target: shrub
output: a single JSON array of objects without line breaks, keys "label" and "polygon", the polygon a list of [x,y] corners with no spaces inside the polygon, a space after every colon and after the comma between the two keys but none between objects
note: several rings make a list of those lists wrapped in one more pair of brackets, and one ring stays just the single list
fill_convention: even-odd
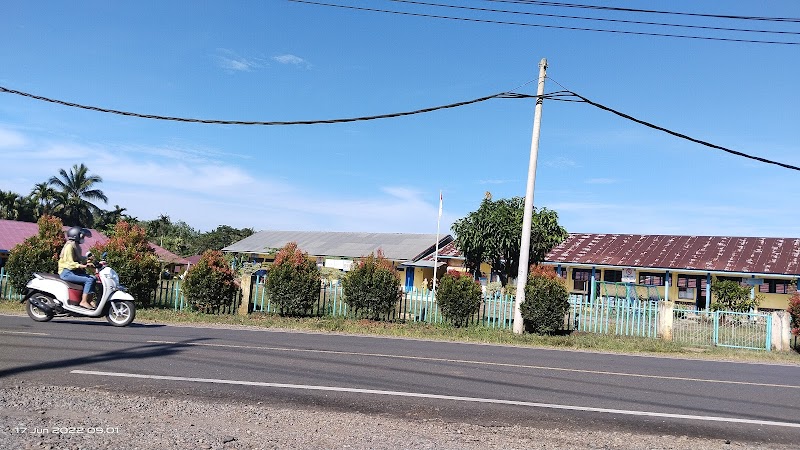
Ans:
[{"label": "shrub", "polygon": [[719,281],[715,280],[711,286],[711,291],[716,300],[710,305],[712,310],[719,310],[739,312],[747,312],[758,307],[760,300],[760,295],[753,298],[750,297],[751,293],[751,286],[741,286],[738,282],[729,280]]},{"label": "shrub", "polygon": [[390,261],[385,258],[379,249],[377,255],[371,254],[355,264],[343,279],[343,287],[344,299],[353,312],[365,314],[371,319],[378,320],[392,310],[401,297],[400,280],[396,275]]},{"label": "shrub", "polygon": [[479,310],[481,303],[481,297],[482,291],[480,283],[475,280],[470,274],[453,271],[448,271],[441,279],[436,291],[436,301],[444,318],[456,327],[460,327],[466,325],[471,317]]},{"label": "shrub", "polygon": [[525,288],[525,300],[520,307],[521,313],[525,321],[526,330],[533,333],[542,334],[552,334],[563,329],[565,316],[569,308],[569,295],[567,289],[562,280],[551,266],[538,266],[532,266],[528,281]]},{"label": "shrub", "polygon": [[12,248],[5,268],[9,277],[10,284],[17,293],[22,293],[27,283],[32,277],[34,272],[57,273],[59,254],[65,242],[62,223],[60,219],[50,216],[42,216],[38,221],[38,234],[30,237],[21,243]]},{"label": "shrub", "polygon": [[795,292],[790,299],[789,303],[789,307],[787,309],[791,317],[792,329],[792,334],[796,336],[800,335],[800,293]]},{"label": "shrub", "polygon": [[266,282],[266,288],[272,302],[277,305],[280,315],[303,315],[308,313],[314,303],[319,300],[320,290],[320,274],[315,262],[308,259],[308,254],[301,251],[294,242],[290,242],[277,253],[274,262],[269,270]]},{"label": "shrub", "polygon": [[160,272],[160,265],[154,251],[149,245],[144,228],[132,225],[125,221],[120,221],[115,226],[108,241],[104,244],[93,247],[92,251],[97,259],[106,252],[106,260],[109,266],[119,274],[121,284],[125,286],[137,303],[143,306],[148,306],[158,283]]},{"label": "shrub", "polygon": [[208,250],[202,254],[200,261],[187,272],[182,289],[189,305],[195,310],[206,313],[218,311],[220,307],[231,303],[238,289],[232,269],[224,258],[221,251]]}]

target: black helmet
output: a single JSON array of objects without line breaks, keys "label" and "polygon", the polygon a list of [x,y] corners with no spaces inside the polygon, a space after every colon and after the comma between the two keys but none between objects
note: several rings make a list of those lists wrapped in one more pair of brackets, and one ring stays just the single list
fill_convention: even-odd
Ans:
[{"label": "black helmet", "polygon": [[92,235],[90,231],[84,228],[76,227],[71,227],[67,232],[67,239],[70,240],[75,241],[80,244],[83,243],[84,237],[91,237]]}]

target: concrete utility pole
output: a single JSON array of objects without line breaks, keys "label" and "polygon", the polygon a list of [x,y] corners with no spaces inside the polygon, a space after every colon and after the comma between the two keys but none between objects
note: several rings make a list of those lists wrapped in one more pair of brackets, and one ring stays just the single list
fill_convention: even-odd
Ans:
[{"label": "concrete utility pole", "polygon": [[524,211],[516,292],[514,314],[513,332],[517,334],[523,333],[524,329],[520,306],[525,300],[525,287],[527,283],[529,264],[530,238],[532,222],[535,178],[536,173],[542,109],[547,61],[544,57],[539,64],[539,76],[532,137]]}]

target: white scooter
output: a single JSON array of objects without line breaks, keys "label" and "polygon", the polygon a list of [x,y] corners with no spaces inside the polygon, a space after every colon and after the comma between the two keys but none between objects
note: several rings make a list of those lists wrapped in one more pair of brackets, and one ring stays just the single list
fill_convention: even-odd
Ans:
[{"label": "white scooter", "polygon": [[95,309],[87,309],[79,306],[84,287],[80,284],[66,282],[57,275],[46,273],[33,273],[34,277],[26,285],[27,291],[23,299],[26,303],[26,309],[30,318],[38,322],[46,322],[57,316],[101,317],[105,315],[108,322],[115,326],[127,326],[135,319],[135,308],[134,299],[119,282],[118,274],[102,260],[99,265],[101,269],[97,275],[102,285],[102,295]]}]

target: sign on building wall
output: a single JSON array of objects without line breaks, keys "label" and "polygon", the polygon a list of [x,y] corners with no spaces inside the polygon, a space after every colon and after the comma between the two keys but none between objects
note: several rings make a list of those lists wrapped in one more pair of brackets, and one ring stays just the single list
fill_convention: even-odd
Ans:
[{"label": "sign on building wall", "polygon": [[353,261],[349,260],[335,259],[325,259],[325,267],[330,267],[346,271],[352,270],[351,269]]},{"label": "sign on building wall", "polygon": [[636,270],[633,268],[623,268],[621,281],[624,283],[636,283]]}]

